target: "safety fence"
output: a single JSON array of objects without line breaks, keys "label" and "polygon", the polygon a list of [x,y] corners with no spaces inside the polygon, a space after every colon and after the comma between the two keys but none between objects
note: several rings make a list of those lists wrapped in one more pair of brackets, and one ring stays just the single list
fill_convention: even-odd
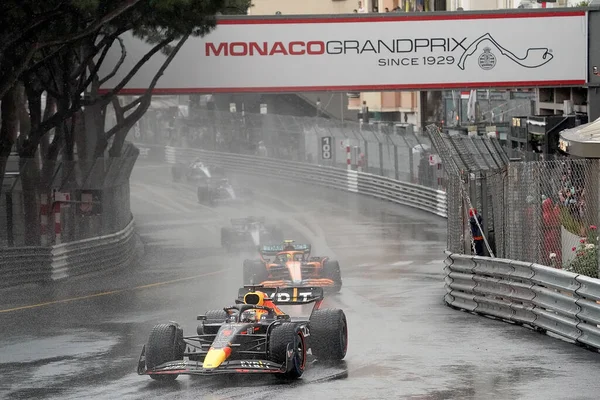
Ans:
[{"label": "safety fence", "polygon": [[9,159],[7,166],[7,174],[3,177],[0,193],[0,247],[46,246],[71,242],[118,232],[125,228],[131,220],[129,193],[129,179],[138,155],[138,149],[126,142],[121,157],[106,157],[91,159],[78,159],[71,161],[60,158],[55,160],[21,159]]},{"label": "safety fence", "polygon": [[373,174],[347,169],[282,160],[265,157],[254,156],[167,146],[157,146],[137,143],[140,153],[140,160],[164,161],[170,164],[180,163],[189,163],[197,158],[206,163],[222,167],[226,170],[239,173],[253,174],[271,177],[278,177],[310,184],[314,184],[361,194],[408,206],[432,213],[443,217],[447,217],[446,205],[447,201],[445,192]]},{"label": "safety fence", "polygon": [[48,247],[24,247],[0,248],[0,271],[2,271],[2,280],[0,280],[0,288],[28,284],[36,284],[55,281],[92,272],[97,272],[121,268],[130,265],[135,257],[135,230],[134,221],[132,218],[125,228],[116,233]]},{"label": "safety fence", "polygon": [[130,136],[130,141],[185,148],[191,148],[250,155],[255,155],[320,165],[343,167],[350,163],[352,169],[441,190],[445,188],[443,167],[440,159],[433,154],[429,137],[413,125],[387,121],[373,122],[366,124],[350,121],[343,122],[320,117],[299,117],[271,114],[258,114],[201,110],[188,118],[177,118],[163,114],[159,111],[149,111],[139,122]]},{"label": "safety fence", "polygon": [[447,253],[445,284],[446,289],[445,302],[451,307],[531,327],[544,332],[550,332],[578,344],[600,350],[600,280],[586,276],[533,263],[505,259],[470,256],[459,254]]},{"label": "safety fence", "polygon": [[448,207],[449,211],[447,249],[455,253],[471,253],[471,238],[469,210],[473,206],[483,218],[483,231],[495,256],[549,265],[598,278],[598,227],[600,223],[598,212],[599,207],[598,186],[600,170],[600,160],[567,159],[544,161],[509,161],[498,140],[485,137],[471,137],[443,132],[435,126],[429,126],[428,132],[444,164],[447,176]]}]

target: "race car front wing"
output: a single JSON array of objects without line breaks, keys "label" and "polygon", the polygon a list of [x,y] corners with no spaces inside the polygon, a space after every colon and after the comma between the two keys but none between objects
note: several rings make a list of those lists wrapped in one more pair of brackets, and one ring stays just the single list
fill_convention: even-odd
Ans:
[{"label": "race car front wing", "polygon": [[304,279],[300,282],[294,282],[290,280],[267,280],[260,283],[265,287],[305,287],[309,286],[314,287],[321,287],[325,288],[336,285],[333,280],[326,278],[307,278],[309,279]]},{"label": "race car front wing", "polygon": [[287,371],[293,356],[293,348],[288,344],[286,363],[279,364],[272,361],[255,359],[245,360],[237,360],[225,361],[218,368],[205,369],[202,362],[196,361],[187,361],[183,360],[167,362],[151,369],[146,368],[145,349],[144,345],[138,363],[137,373],[140,375],[162,375],[167,374],[190,375],[213,375],[243,373],[270,373],[281,374]]}]

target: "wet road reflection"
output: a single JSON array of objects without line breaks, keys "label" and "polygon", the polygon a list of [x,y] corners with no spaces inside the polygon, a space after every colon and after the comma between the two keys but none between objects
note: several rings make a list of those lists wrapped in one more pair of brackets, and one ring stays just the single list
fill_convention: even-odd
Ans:
[{"label": "wet road reflection", "polygon": [[[211,209],[197,204],[193,188],[171,182],[167,167],[138,165],[132,183],[132,204],[140,236],[140,262],[131,268],[41,287],[26,287],[0,292],[0,393],[7,399],[141,399],[167,397],[171,399],[266,399],[318,398],[337,399],[405,398],[410,399],[497,399],[597,398],[596,377],[600,371],[598,355],[520,327],[451,310],[443,305],[443,250],[445,246],[445,220],[403,207],[335,191],[293,184],[273,184],[265,180],[240,176],[238,180],[259,189],[254,206],[221,206]],[[195,331],[197,314],[230,304],[241,285],[241,266],[246,254],[226,255],[220,247],[220,227],[229,223],[229,218],[263,214],[283,226],[287,238],[312,242],[314,255],[331,255],[339,259],[345,284],[341,294],[327,298],[325,306],[344,308],[348,318],[350,336],[349,350],[345,362],[338,365],[311,364],[300,382],[283,383],[271,377],[180,377],[174,384],[163,385],[135,373],[137,359],[153,325],[172,320],[179,322],[187,333]]]}]

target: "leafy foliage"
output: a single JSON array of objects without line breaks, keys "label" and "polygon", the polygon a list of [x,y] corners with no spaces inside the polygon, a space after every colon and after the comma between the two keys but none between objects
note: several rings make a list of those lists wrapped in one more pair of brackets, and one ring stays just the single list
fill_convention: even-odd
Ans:
[{"label": "leafy foliage", "polygon": [[[0,184],[3,179],[7,158],[16,142],[22,164],[26,158],[30,161],[27,174],[22,174],[24,195],[29,204],[35,204],[38,190],[51,179],[53,160],[62,157],[68,160],[105,157],[110,144],[109,156],[119,156],[125,136],[128,131],[149,107],[152,91],[157,81],[189,36],[205,35],[216,26],[216,14],[245,14],[250,3],[244,0],[1,0],[0,8]],[[108,51],[116,43],[121,45],[123,61],[127,54],[119,35],[129,32],[151,44],[153,49],[127,72],[118,74],[126,77],[110,93],[99,95],[98,89],[116,70],[101,78],[98,73]],[[115,95],[156,52],[164,52],[167,56],[144,95],[127,104],[121,104]],[[108,106],[113,107],[120,123],[106,132],[104,125]],[[26,217],[28,228],[39,225],[37,210],[33,208]],[[27,242],[35,245],[35,233],[32,228]],[[42,95],[46,95],[46,108],[42,109]],[[120,62],[115,68],[120,68],[127,63]],[[49,132],[53,133],[51,142]]]},{"label": "leafy foliage", "polygon": [[[251,3],[247,0],[44,0],[5,0],[0,6],[0,99],[5,100],[19,98],[12,93],[6,99],[5,94],[10,90],[16,90],[16,86],[22,85],[34,120],[27,124],[29,131],[20,130],[23,137],[21,156],[32,157],[37,150],[41,139],[47,132],[59,128],[66,130],[68,126],[59,126],[65,123],[84,106],[90,106],[98,102],[100,108],[121,103],[111,101],[117,91],[124,87],[145,61],[158,51],[168,54],[179,48],[188,37],[205,35],[216,26],[215,14],[245,14]],[[129,31],[154,46],[153,50],[133,69],[112,93],[85,99],[81,96],[83,91],[95,91],[106,78],[97,75],[106,54],[116,41],[122,44],[118,36]],[[38,110],[42,93],[46,93],[56,101],[56,112],[50,114],[47,119],[41,120]],[[5,129],[0,132],[0,158],[9,151],[16,136]],[[140,118],[150,101],[138,101],[122,111],[131,111],[136,118]],[[132,124],[133,118],[124,118],[124,128]],[[110,137],[101,137],[99,142],[106,143]],[[2,120],[11,120],[4,114]],[[151,88],[143,100],[150,96]],[[122,48],[124,58],[127,49]]]},{"label": "leafy foliage", "polygon": [[579,246],[571,248],[576,254],[575,258],[564,268],[568,271],[596,278],[598,278],[598,234],[596,226],[593,225],[588,227],[587,233],[587,237],[581,240]]},{"label": "leafy foliage", "polygon": [[560,206],[560,222],[563,227],[568,231],[576,236],[580,236],[585,235],[586,230],[586,226],[579,220],[574,217],[569,209],[564,206]]}]

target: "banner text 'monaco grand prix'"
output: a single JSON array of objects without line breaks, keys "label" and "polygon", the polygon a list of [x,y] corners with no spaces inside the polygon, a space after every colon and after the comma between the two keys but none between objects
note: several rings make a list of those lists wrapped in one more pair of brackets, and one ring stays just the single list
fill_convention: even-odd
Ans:
[{"label": "banner text 'monaco grand prix'", "polygon": [[[289,18],[275,17],[221,20],[215,30],[203,38],[193,38],[186,43],[158,83],[157,93],[257,92],[337,90],[343,91],[364,90],[425,89],[572,85],[580,86],[585,84],[587,76],[587,21],[584,10],[541,12],[437,15],[433,13],[417,15],[341,17],[334,18],[308,17]],[[156,55],[134,78],[124,92],[135,93],[145,89],[166,56]],[[126,40],[128,60],[124,66],[132,66],[151,48],[146,44],[127,35]],[[127,72],[123,71],[102,88],[111,88]],[[119,52],[116,46],[109,59],[118,60]],[[112,63],[107,62],[105,68],[110,71]]]}]

